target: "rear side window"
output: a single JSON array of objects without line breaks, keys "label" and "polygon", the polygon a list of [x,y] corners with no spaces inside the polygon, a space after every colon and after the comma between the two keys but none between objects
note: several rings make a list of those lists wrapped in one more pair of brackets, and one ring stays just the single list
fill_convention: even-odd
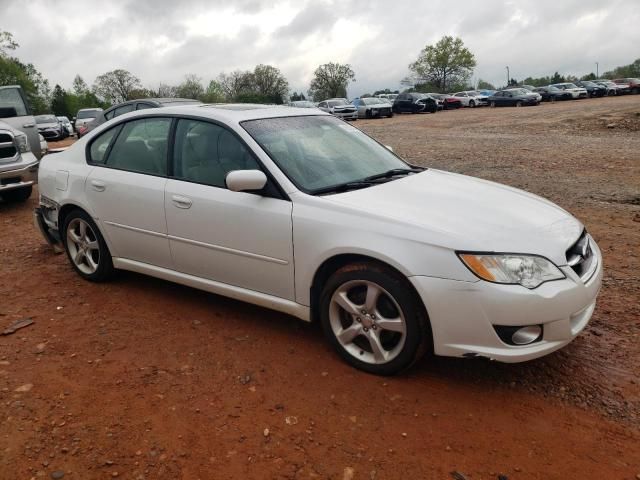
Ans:
[{"label": "rear side window", "polygon": [[145,103],[138,103],[137,106],[137,110],[141,110],[145,109],[154,108],[152,105]]},{"label": "rear side window", "polygon": [[17,116],[25,116],[28,114],[26,105],[21,95],[19,90],[15,88],[5,88],[0,90],[0,106],[4,107],[15,108]]},{"label": "rear side window", "polygon": [[134,110],[134,104],[128,104],[123,106],[119,107],[114,110],[114,115],[112,116],[116,117],[122,115],[122,114],[130,112]]},{"label": "rear side window", "polygon": [[90,149],[90,159],[92,163],[104,164],[109,145],[110,145],[120,129],[119,126],[103,133],[97,138],[92,142]]},{"label": "rear side window", "polygon": [[106,165],[114,168],[155,175],[166,175],[168,136],[172,120],[165,118],[146,118],[128,122],[124,124],[107,158]]}]

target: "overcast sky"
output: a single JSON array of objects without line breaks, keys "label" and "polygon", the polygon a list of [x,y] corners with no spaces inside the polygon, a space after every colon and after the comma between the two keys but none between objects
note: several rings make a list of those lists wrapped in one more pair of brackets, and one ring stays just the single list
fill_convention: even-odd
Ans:
[{"label": "overcast sky", "polygon": [[144,85],[156,88],[160,82],[177,84],[189,73],[196,73],[206,83],[223,71],[253,68],[258,62],[279,67],[288,79],[292,90],[307,90],[314,70],[319,64],[334,61],[351,64],[356,74],[356,82],[349,87],[349,97],[384,88],[396,89],[422,48],[448,34],[460,36],[476,57],[478,65],[472,79],[482,78],[496,84],[506,83],[506,65],[515,79],[559,73],[581,75],[594,71],[599,61],[600,73],[631,62],[640,56],[640,0],[459,0],[455,2],[443,0],[290,0],[111,0],[107,1],[0,0],[0,30],[10,31],[21,47],[14,53],[23,61],[33,63],[52,83],[68,88],[77,72],[91,85],[97,75],[118,68],[127,69],[139,77]]}]

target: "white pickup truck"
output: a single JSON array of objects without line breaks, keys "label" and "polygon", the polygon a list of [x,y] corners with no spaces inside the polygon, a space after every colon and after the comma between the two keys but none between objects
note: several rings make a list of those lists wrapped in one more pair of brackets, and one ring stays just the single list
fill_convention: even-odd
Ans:
[{"label": "white pickup truck", "polygon": [[41,149],[36,123],[21,87],[17,86],[0,86],[0,197],[6,201],[25,201],[30,197],[33,185],[37,183],[37,178]]}]

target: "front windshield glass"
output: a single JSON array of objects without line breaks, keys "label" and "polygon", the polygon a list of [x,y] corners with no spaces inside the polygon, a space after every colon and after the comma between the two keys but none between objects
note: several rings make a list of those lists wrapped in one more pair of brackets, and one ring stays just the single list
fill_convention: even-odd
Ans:
[{"label": "front windshield glass", "polygon": [[77,117],[78,119],[95,118],[97,117],[98,111],[92,110],[86,110],[82,111],[79,111]]},{"label": "front windshield glass", "polygon": [[58,121],[56,117],[52,115],[39,115],[41,116],[36,116],[36,123],[40,124],[49,123],[57,123],[57,120]]},{"label": "front windshield glass", "polygon": [[375,98],[363,98],[362,100],[365,105],[373,105],[383,103],[383,99]]},{"label": "front windshield glass", "polygon": [[356,128],[334,117],[328,116],[297,116],[244,121],[241,126],[248,132],[298,188],[306,192],[311,193],[347,183],[360,181],[370,176],[383,173],[393,169],[412,169],[408,165],[382,146]]},{"label": "front windshield glass", "polygon": [[332,100],[327,102],[329,106],[336,106],[349,105],[347,104],[349,103],[344,100]]}]

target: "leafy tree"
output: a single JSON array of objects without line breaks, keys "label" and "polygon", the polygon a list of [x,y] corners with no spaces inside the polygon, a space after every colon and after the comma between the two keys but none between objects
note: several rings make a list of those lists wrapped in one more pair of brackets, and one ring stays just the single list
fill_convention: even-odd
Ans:
[{"label": "leafy tree", "polygon": [[83,95],[89,91],[89,89],[86,83],[82,77],[78,74],[74,77],[74,78],[72,86],[74,94],[79,96]]},{"label": "leafy tree", "polygon": [[306,98],[304,94],[302,92],[298,94],[297,92],[293,92],[293,93],[290,97],[290,101],[302,101],[306,100]]},{"label": "leafy tree", "polygon": [[252,73],[248,71],[242,71],[236,70],[229,74],[221,73],[218,78],[218,82],[224,94],[225,98],[229,101],[235,101],[241,94],[250,92],[252,83]]},{"label": "leafy tree", "polygon": [[51,98],[51,110],[55,115],[60,116],[66,116],[71,119],[72,113],[68,109],[68,96],[66,92],[60,85],[56,84],[53,90]]},{"label": "leafy tree", "polygon": [[208,85],[203,95],[199,99],[205,103],[219,103],[223,102],[225,98],[223,89],[219,82],[215,80],[211,80]]},{"label": "leafy tree", "polygon": [[594,80],[597,78],[595,74],[592,72],[584,76],[580,79],[584,81],[589,81]]},{"label": "leafy tree", "polygon": [[342,64],[330,62],[319,66],[315,71],[309,90],[309,95],[316,101],[320,101],[329,98],[339,98],[346,97],[347,93],[347,87],[350,82],[355,81],[355,73],[349,64]]},{"label": "leafy tree", "polygon": [[143,87],[137,77],[126,70],[118,69],[104,73],[97,77],[94,83],[93,88],[94,93],[108,101],[116,104],[131,99],[131,93]]},{"label": "leafy tree", "polygon": [[454,84],[466,84],[476,65],[475,57],[464,45],[462,39],[444,35],[435,45],[427,45],[421,52],[417,60],[408,66],[417,83],[431,83],[441,92],[447,91]]},{"label": "leafy tree", "polygon": [[398,90],[392,91],[388,88],[383,89],[385,90],[377,90],[372,94],[375,96],[379,95],[380,94],[399,94],[399,92]]},{"label": "leafy tree", "polygon": [[513,78],[512,77],[509,81],[508,86],[510,87],[514,87],[519,85],[517,84],[519,84],[517,80]]},{"label": "leafy tree", "polygon": [[640,78],[640,58],[628,65],[616,67],[614,70],[605,73],[602,75],[606,78]]},{"label": "leafy tree", "polygon": [[289,86],[288,82],[279,69],[269,65],[260,64],[255,67],[251,80],[253,89],[258,94],[269,100],[269,103],[282,104],[287,95],[289,90]]},{"label": "leafy tree", "polygon": [[16,49],[19,45],[13,40],[13,36],[10,32],[4,31],[0,31],[0,57],[4,57],[8,55],[8,51],[12,51]]},{"label": "leafy tree", "polygon": [[478,79],[477,89],[480,90],[494,90],[496,89],[494,85],[482,79]]},{"label": "leafy tree", "polygon": [[183,98],[198,99],[204,95],[205,91],[202,85],[202,79],[194,74],[189,74],[185,76],[185,80],[176,88],[176,96]]}]

